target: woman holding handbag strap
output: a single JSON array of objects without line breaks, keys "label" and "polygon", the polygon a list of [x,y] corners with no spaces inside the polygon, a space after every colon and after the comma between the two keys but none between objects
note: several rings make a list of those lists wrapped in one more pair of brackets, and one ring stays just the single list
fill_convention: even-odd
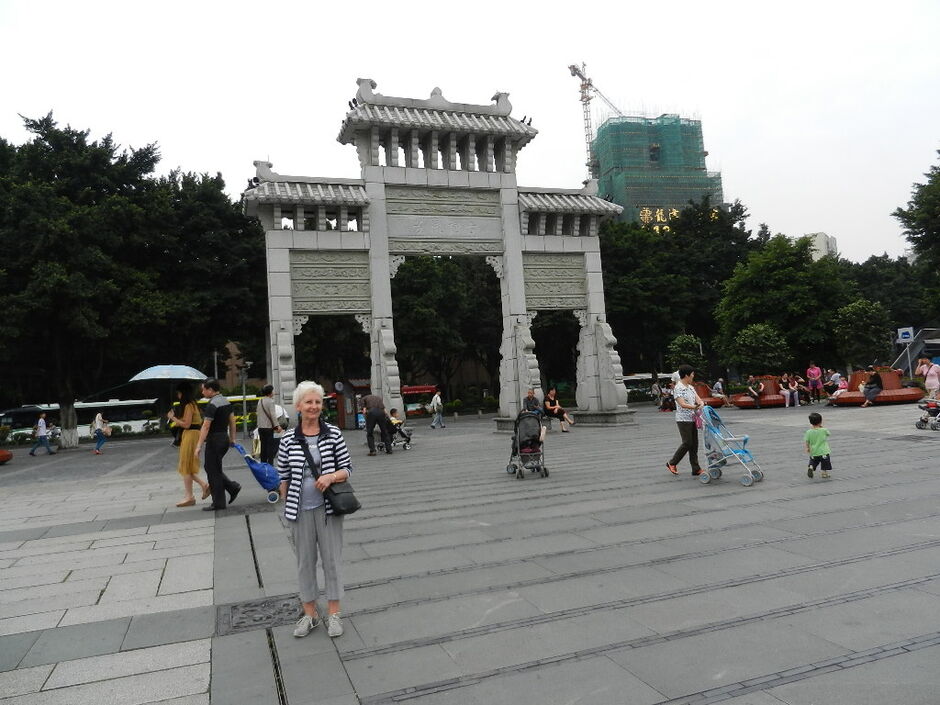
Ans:
[{"label": "woman holding handbag strap", "polygon": [[298,564],[298,579],[304,615],[298,622],[293,633],[295,637],[305,637],[321,622],[316,601],[318,592],[316,564],[319,556],[325,579],[328,604],[327,634],[334,638],[342,635],[343,629],[340,614],[340,601],[343,595],[341,569],[343,516],[336,514],[324,493],[333,483],[344,483],[349,479],[352,469],[350,456],[340,429],[321,419],[324,391],[321,385],[305,380],[294,389],[293,402],[302,420],[294,432],[282,437],[275,462],[280,476],[280,494],[284,502],[284,518],[290,522]]},{"label": "woman holding handbag strap", "polygon": [[208,482],[199,477],[200,466],[195,451],[199,438],[199,432],[203,419],[195,400],[191,385],[187,382],[181,382],[176,389],[181,417],[171,408],[166,417],[181,430],[179,449],[178,473],[182,476],[185,494],[184,499],[177,503],[176,507],[186,507],[195,505],[196,500],[193,494],[193,482],[197,483],[202,489],[201,499],[206,499],[211,494]]}]

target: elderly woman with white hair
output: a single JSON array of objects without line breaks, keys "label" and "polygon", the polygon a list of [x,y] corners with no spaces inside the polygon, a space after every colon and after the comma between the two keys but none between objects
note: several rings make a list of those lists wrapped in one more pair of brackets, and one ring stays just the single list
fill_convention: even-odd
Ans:
[{"label": "elderly woman with white hair", "polygon": [[281,439],[276,459],[280,477],[280,494],[285,506],[284,515],[291,525],[298,566],[299,591],[304,613],[293,632],[295,637],[304,637],[320,624],[321,619],[317,609],[318,586],[316,565],[319,556],[325,578],[328,607],[326,622],[328,635],[335,638],[343,634],[340,612],[340,601],[343,595],[343,585],[341,571],[343,516],[333,514],[332,508],[323,493],[331,484],[348,481],[352,469],[350,456],[344,439],[339,429],[321,418],[324,393],[323,387],[311,381],[303,381],[294,389],[293,402],[302,419],[295,430]]}]

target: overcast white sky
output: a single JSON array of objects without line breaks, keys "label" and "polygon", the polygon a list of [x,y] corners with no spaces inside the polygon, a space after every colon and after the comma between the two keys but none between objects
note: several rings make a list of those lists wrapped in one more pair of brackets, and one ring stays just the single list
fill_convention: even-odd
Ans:
[{"label": "overcast white sky", "polygon": [[[496,90],[509,91],[515,117],[530,115],[541,134],[520,153],[519,181],[521,185],[576,188],[584,177],[583,127],[578,83],[566,66],[584,61],[595,84],[628,114],[674,112],[702,119],[709,168],[722,171],[725,199],[740,199],[752,213],[747,225],[756,230],[760,221],[789,236],[822,230],[837,238],[843,255],[858,262],[873,254],[901,255],[906,245],[891,211],[909,201],[911,187],[937,159],[940,137],[940,4],[937,0],[767,3],[748,1],[544,3],[487,0],[471,3],[413,2],[141,2],[0,0],[0,53],[4,78],[0,96],[0,136],[18,144],[28,139],[18,114],[37,118],[52,109],[59,123],[90,129],[96,138],[110,131],[121,145],[137,147],[158,141],[163,157],[160,168],[223,174],[233,196],[254,173],[251,160],[270,158],[277,173],[358,178],[356,151],[335,141],[358,77],[372,77],[384,95],[425,98],[436,85],[451,102],[487,103]],[[602,101],[596,100],[595,120],[604,116]]]}]

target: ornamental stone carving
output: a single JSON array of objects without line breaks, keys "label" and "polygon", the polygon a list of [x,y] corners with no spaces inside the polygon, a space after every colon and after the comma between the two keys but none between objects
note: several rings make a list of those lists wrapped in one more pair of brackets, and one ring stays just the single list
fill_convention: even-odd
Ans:
[{"label": "ornamental stone carving", "polygon": [[295,315],[292,320],[293,326],[293,333],[295,337],[300,335],[303,327],[309,319],[309,316],[299,316]]},{"label": "ornamental stone carving", "polygon": [[502,253],[503,245],[501,241],[495,240],[441,240],[419,239],[389,238],[389,252],[419,255],[481,255]]},{"label": "ornamental stone carving", "polygon": [[524,282],[527,307],[534,310],[587,309],[587,292],[584,259],[581,253],[562,254],[526,253],[523,257]]},{"label": "ornamental stone carving", "polygon": [[502,279],[503,275],[503,260],[502,256],[492,255],[485,257],[485,260],[488,265],[492,267],[496,275],[497,279]]},{"label": "ornamental stone carving", "polygon": [[389,264],[390,278],[395,278],[396,275],[399,268],[404,262],[406,258],[402,255],[394,255],[389,257]]},{"label": "ornamental stone carving", "polygon": [[370,315],[366,314],[358,314],[354,316],[355,320],[359,323],[362,328],[364,333],[368,334],[372,333],[371,332],[372,319]]}]

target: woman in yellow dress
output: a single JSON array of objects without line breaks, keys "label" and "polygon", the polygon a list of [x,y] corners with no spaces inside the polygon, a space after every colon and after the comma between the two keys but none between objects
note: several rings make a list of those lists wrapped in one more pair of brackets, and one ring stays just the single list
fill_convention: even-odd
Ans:
[{"label": "woman in yellow dress", "polygon": [[[206,499],[210,494],[210,485],[199,477],[199,461],[195,452],[203,419],[193,395],[191,384],[182,381],[177,387],[178,404],[168,412],[167,419],[178,427],[183,429],[179,449],[178,471],[183,479],[185,498],[176,504],[177,507],[193,506],[196,502],[193,492],[193,481],[203,489],[201,499]],[[176,416],[176,409],[181,410],[182,416]]]}]

